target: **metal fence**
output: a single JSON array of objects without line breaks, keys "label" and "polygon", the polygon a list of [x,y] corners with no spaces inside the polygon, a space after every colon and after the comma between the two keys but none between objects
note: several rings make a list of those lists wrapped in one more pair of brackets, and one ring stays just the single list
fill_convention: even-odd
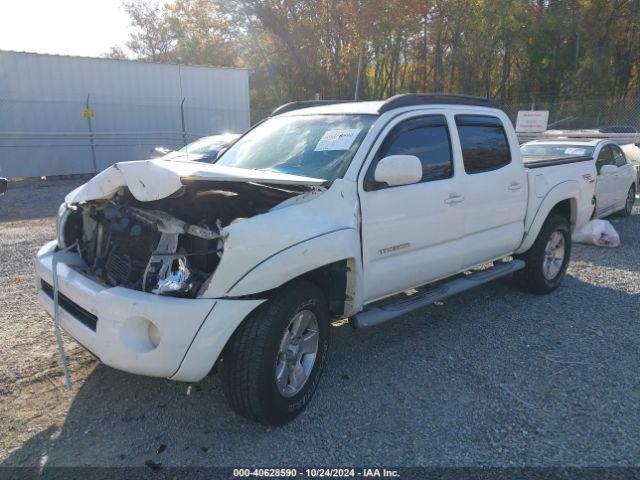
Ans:
[{"label": "metal fence", "polygon": [[148,158],[149,152],[155,146],[178,147],[198,136],[234,131],[242,132],[250,125],[248,71],[244,69],[149,63],[136,61],[35,54],[0,50],[0,176],[15,177],[95,173],[116,162]]},{"label": "metal fence", "polygon": [[242,132],[248,127],[249,111],[221,108],[185,98],[176,103],[157,101],[135,104],[113,101],[94,101],[89,93],[85,98],[72,101],[21,100],[0,98],[0,176],[11,178],[20,177],[95,173],[118,161],[134,160],[148,158],[154,147],[161,146],[176,149],[202,136],[228,132]]}]

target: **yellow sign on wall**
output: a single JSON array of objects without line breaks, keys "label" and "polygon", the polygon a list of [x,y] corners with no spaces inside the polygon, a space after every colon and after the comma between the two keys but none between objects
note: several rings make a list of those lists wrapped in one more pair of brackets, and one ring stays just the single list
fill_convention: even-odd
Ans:
[{"label": "yellow sign on wall", "polygon": [[84,109],[82,113],[83,116],[89,118],[93,118],[95,115],[95,111],[92,109]]}]

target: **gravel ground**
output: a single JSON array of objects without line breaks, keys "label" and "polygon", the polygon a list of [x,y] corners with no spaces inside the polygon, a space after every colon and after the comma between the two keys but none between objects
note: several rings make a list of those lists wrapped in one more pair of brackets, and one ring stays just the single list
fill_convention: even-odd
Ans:
[{"label": "gravel ground", "polygon": [[75,386],[71,394],[65,391],[56,353],[52,323],[36,302],[32,277],[32,260],[39,246],[55,235],[54,217],[59,202],[78,182],[37,183],[14,188],[0,202],[0,465],[9,466],[143,466],[147,459],[168,466],[301,466],[372,465],[419,466],[623,466],[640,464],[640,313],[640,210],[629,219],[611,219],[622,238],[622,247],[613,250],[577,245],[565,284],[550,296],[525,295],[505,282],[494,283],[421,310],[387,325],[359,332],[343,326],[333,328],[330,360],[314,399],[306,412],[285,428],[264,428],[233,415],[224,400],[218,375],[192,385],[125,374],[99,364],[70,341],[66,342]]}]

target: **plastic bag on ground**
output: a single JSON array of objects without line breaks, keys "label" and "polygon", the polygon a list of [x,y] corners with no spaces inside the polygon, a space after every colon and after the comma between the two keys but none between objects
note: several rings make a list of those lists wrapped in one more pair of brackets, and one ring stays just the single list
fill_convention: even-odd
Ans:
[{"label": "plastic bag on ground", "polygon": [[597,246],[614,248],[620,246],[620,238],[613,226],[609,221],[596,219],[598,220],[592,220],[585,224],[574,232],[572,236],[572,240],[577,243],[592,244]]}]

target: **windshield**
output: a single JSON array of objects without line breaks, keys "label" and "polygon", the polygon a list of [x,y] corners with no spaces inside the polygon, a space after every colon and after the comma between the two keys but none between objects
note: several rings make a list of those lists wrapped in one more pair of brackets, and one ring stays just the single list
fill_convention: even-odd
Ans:
[{"label": "windshield", "polygon": [[561,144],[530,144],[521,146],[521,153],[525,156],[545,156],[568,155],[574,155],[578,156],[591,155],[594,153],[594,146],[575,144],[577,145]]},{"label": "windshield", "polygon": [[260,124],[241,138],[222,155],[216,164],[225,166],[259,170],[265,170],[323,179],[332,181],[342,176],[346,171],[350,162],[369,129],[378,116],[372,115],[357,115],[309,115],[273,117]]}]

